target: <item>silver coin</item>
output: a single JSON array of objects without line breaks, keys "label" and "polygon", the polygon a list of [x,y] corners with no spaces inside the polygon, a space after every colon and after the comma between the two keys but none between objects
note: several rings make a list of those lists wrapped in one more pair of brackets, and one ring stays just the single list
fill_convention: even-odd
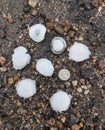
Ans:
[{"label": "silver coin", "polygon": [[69,79],[70,77],[70,71],[66,69],[61,69],[59,72],[58,76],[61,80],[65,81]]},{"label": "silver coin", "polygon": [[66,47],[66,41],[61,37],[55,37],[52,39],[51,46],[51,51],[55,54],[59,54],[63,53]]}]

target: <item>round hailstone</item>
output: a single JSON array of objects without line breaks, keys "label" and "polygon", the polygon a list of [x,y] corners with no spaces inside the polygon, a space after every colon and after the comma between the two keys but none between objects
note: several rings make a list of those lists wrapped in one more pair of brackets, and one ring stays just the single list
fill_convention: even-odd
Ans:
[{"label": "round hailstone", "polygon": [[32,97],[36,92],[36,82],[34,80],[28,79],[24,79],[26,80],[17,81],[19,82],[15,85],[16,87],[17,94],[21,97],[26,98]]},{"label": "round hailstone", "polygon": [[39,42],[43,41],[45,37],[46,29],[46,27],[42,24],[36,24],[32,26],[31,26],[29,30],[29,35],[34,41]]},{"label": "round hailstone", "polygon": [[51,46],[51,51],[55,54],[59,54],[63,53],[66,47],[66,43],[64,39],[61,37],[56,37],[52,39]]},{"label": "round hailstone", "polygon": [[69,70],[65,69],[62,69],[60,70],[58,75],[61,80],[65,81],[69,79],[70,78],[70,74]]},{"label": "round hailstone", "polygon": [[69,108],[72,96],[67,94],[67,93],[63,91],[59,91],[54,94],[53,95],[50,99],[50,102],[52,109],[56,111],[62,113],[60,112],[65,111]]},{"label": "round hailstone", "polygon": [[31,57],[28,53],[27,55],[27,49],[25,47],[19,46],[21,47],[17,47],[14,51],[14,54],[12,56],[13,68],[17,69],[15,70],[19,70],[23,69],[26,65],[30,63]]},{"label": "round hailstone", "polygon": [[86,45],[82,44],[83,43],[74,42],[74,44],[70,47],[69,54],[69,59],[71,59],[75,61],[75,62],[79,62],[83,61],[87,59],[89,59],[89,58],[91,54],[90,50],[89,49]]},{"label": "round hailstone", "polygon": [[36,64],[36,70],[41,74],[47,77],[47,76],[50,77],[53,75],[54,69],[53,65],[51,61],[45,58],[42,58],[38,60]]}]

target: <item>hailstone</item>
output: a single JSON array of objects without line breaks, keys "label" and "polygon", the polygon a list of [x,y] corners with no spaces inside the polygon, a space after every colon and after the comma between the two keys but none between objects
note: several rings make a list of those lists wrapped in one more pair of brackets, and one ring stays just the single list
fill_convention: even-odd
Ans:
[{"label": "hailstone", "polygon": [[37,42],[40,42],[44,40],[46,31],[46,27],[42,24],[36,24],[32,26],[31,26],[29,30],[29,35],[32,39],[33,40]]},{"label": "hailstone", "polygon": [[87,59],[89,59],[89,58],[91,54],[90,50],[89,49],[86,45],[83,44],[78,42],[74,42],[74,44],[70,47],[69,52],[69,59],[71,59],[75,61],[75,62],[79,62],[83,61]]},{"label": "hailstone", "polygon": [[51,61],[45,58],[42,58],[38,60],[36,64],[36,70],[41,74],[47,77],[51,77],[53,75],[54,69],[53,65]]},{"label": "hailstone", "polygon": [[16,87],[17,94],[21,97],[26,98],[28,98],[32,96],[36,93],[36,82],[34,80],[28,79],[23,79],[25,80],[17,81],[19,82],[15,85]]},{"label": "hailstone", "polygon": [[15,47],[14,54],[12,56],[13,68],[17,69],[15,70],[20,70],[24,68],[26,65],[30,63],[31,57],[28,53],[27,55],[27,49],[24,47],[20,46],[16,48]]},{"label": "hailstone", "polygon": [[72,96],[67,94],[66,92],[60,90],[60,91],[57,92],[53,94],[53,95],[50,99],[51,108],[57,112],[58,112],[62,113],[60,112],[65,111],[69,108]]}]

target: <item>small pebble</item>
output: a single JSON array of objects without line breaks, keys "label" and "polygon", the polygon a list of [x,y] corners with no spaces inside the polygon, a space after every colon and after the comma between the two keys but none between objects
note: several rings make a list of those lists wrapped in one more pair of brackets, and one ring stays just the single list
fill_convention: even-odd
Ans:
[{"label": "small pebble", "polygon": [[64,32],[63,28],[59,25],[55,25],[57,26],[54,26],[55,31],[60,34],[63,34]]},{"label": "small pebble", "polygon": [[75,32],[73,31],[69,31],[68,35],[69,33],[69,38],[71,38],[71,40],[74,36]]},{"label": "small pebble", "polygon": [[80,130],[81,127],[77,124],[73,124],[75,125],[72,125],[71,130]]},{"label": "small pebble", "polygon": [[14,78],[14,82],[17,82],[19,80],[19,76],[15,76]]},{"label": "small pebble", "polygon": [[0,57],[0,64],[5,64],[6,60],[5,57],[1,56]]},{"label": "small pebble", "polygon": [[82,93],[82,88],[78,87],[80,88],[77,88],[77,92],[80,93]]},{"label": "small pebble", "polygon": [[47,122],[48,125],[54,126],[55,124],[56,123],[54,118],[50,118]]},{"label": "small pebble", "polygon": [[39,0],[29,0],[28,5],[29,3],[29,6],[33,7],[33,8],[37,5],[38,1]]},{"label": "small pebble", "polygon": [[55,127],[51,127],[50,130],[57,130],[59,129]]},{"label": "small pebble", "polygon": [[79,125],[82,129],[83,126],[83,122],[80,122]]},{"label": "small pebble", "polygon": [[105,60],[100,60],[98,64],[98,68],[101,69],[105,68]]},{"label": "small pebble", "polygon": [[87,89],[87,86],[86,85],[82,85],[81,88],[86,89]]},{"label": "small pebble", "polygon": [[64,115],[61,119],[61,120],[64,124],[66,120],[66,117]]},{"label": "small pebble", "polygon": [[38,12],[37,10],[32,10],[32,15],[35,16],[39,13]]},{"label": "small pebble", "polygon": [[78,111],[76,114],[76,116],[80,118],[81,117],[81,113]]},{"label": "small pebble", "polygon": [[57,123],[57,127],[61,130],[63,129],[63,123],[59,121]]},{"label": "small pebble", "polygon": [[8,21],[10,24],[14,23],[14,20],[11,18],[9,18]]},{"label": "small pebble", "polygon": [[7,68],[5,67],[0,67],[0,71],[5,72],[7,71]]},{"label": "small pebble", "polygon": [[69,79],[70,77],[70,71],[66,69],[61,69],[59,72],[58,76],[61,80],[65,81]]},{"label": "small pebble", "polygon": [[22,105],[22,103],[18,101],[16,104],[18,107]]},{"label": "small pebble", "polygon": [[85,90],[84,94],[87,95],[89,92],[89,90]]},{"label": "small pebble", "polygon": [[83,41],[83,36],[79,36],[78,41]]},{"label": "small pebble", "polygon": [[7,80],[8,82],[8,84],[13,84],[14,82],[14,81],[13,77],[9,77]]},{"label": "small pebble", "polygon": [[77,86],[78,82],[77,80],[73,80],[72,83],[73,87]]},{"label": "small pebble", "polygon": [[100,0],[92,0],[92,4],[94,7],[98,7],[98,1]]},{"label": "small pebble", "polygon": [[51,30],[54,28],[54,24],[51,22],[46,22],[46,27]]}]

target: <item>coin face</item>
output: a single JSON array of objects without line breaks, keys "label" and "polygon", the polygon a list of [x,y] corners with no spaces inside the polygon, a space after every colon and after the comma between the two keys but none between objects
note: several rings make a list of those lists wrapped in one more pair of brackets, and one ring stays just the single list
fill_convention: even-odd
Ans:
[{"label": "coin face", "polygon": [[65,81],[69,79],[70,77],[70,71],[66,69],[61,69],[59,72],[58,76],[61,80]]},{"label": "coin face", "polygon": [[66,41],[61,37],[55,37],[52,39],[51,46],[51,51],[55,54],[59,54],[63,53],[66,47]]}]

